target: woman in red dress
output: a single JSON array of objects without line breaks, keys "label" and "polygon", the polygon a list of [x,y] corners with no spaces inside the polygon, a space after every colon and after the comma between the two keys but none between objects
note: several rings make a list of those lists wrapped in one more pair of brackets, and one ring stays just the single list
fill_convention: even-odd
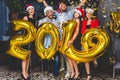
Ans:
[{"label": "woman in red dress", "polygon": [[[89,8],[87,8],[86,11],[86,20],[83,20],[82,24],[82,28],[81,33],[83,35],[85,33],[86,29],[94,28],[98,28],[99,24],[97,19],[92,19],[92,17],[94,12],[95,11]],[[91,80],[92,76],[91,78],[90,70],[90,66],[89,62],[85,62],[85,66],[87,74],[87,79],[85,80]],[[97,67],[97,61],[95,59],[93,62],[95,67]]]}]

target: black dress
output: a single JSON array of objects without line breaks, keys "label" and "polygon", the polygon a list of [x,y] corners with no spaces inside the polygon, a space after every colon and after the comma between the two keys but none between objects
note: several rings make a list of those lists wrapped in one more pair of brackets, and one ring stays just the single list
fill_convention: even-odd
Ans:
[{"label": "black dress", "polygon": [[76,38],[73,43],[73,45],[76,49],[81,50],[81,27],[80,29],[81,25],[79,28],[79,32]]},{"label": "black dress", "polygon": [[36,22],[37,22],[35,18],[29,18],[27,15],[28,19],[29,23],[30,22],[35,26],[36,26]]},{"label": "black dress", "polygon": [[[26,45],[21,46],[25,49],[30,50],[34,51],[35,49],[34,48],[34,41]],[[27,16],[28,18],[28,22],[31,22],[34,26],[35,28],[36,25],[36,21],[37,23],[36,19],[32,18],[29,18],[29,16]],[[24,34],[25,34],[25,30],[24,32],[21,33]],[[33,49],[34,49],[34,50],[33,50]]]},{"label": "black dress", "polygon": [[[39,57],[36,53],[35,46],[35,42],[33,40],[32,42],[28,44],[23,46],[24,49],[31,50],[31,54],[32,52],[31,57],[31,66],[30,67],[33,68],[38,65],[39,61],[38,62]],[[36,29],[37,21],[35,18],[29,18],[27,15],[28,19],[28,22],[31,22],[34,26]],[[30,68],[29,69],[30,72]]]},{"label": "black dress", "polygon": [[[32,23],[34,26],[35,28],[37,24],[35,23],[37,22],[35,18],[29,18],[28,16],[28,21]],[[31,42],[29,48],[31,49],[29,50],[35,51],[35,48],[34,43],[36,42],[32,41],[34,42]]]},{"label": "black dress", "polygon": [[86,29],[90,29],[90,25],[86,25]]}]

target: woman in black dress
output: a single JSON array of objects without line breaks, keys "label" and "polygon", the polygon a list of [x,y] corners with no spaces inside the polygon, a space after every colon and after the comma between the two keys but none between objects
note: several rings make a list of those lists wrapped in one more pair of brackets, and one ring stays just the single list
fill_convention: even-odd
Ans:
[{"label": "woman in black dress", "polygon": [[[34,8],[32,4],[27,4],[26,6],[26,10],[28,15],[24,16],[23,19],[24,20],[31,22],[35,27],[36,23],[36,19],[34,17]],[[22,77],[21,75],[22,80],[29,80],[29,75],[28,71],[30,62],[30,59],[31,53],[30,53],[27,58],[26,60],[22,60]],[[30,49],[31,46],[34,46],[30,44],[24,47],[28,48],[26,49]]]},{"label": "woman in black dress", "polygon": [[[81,15],[82,15],[80,11],[81,10],[76,9],[73,16],[73,21],[75,21],[77,23],[75,28],[73,34],[72,38],[69,40],[68,45],[69,47],[73,42],[74,47],[78,49],[80,49],[81,48],[79,43],[77,42],[80,42],[81,35],[80,34],[80,26],[81,22],[80,24],[81,20]],[[77,79],[79,75],[79,73],[78,66],[76,61],[71,59],[67,57],[68,63],[70,67],[71,73],[71,74],[70,78]]]}]

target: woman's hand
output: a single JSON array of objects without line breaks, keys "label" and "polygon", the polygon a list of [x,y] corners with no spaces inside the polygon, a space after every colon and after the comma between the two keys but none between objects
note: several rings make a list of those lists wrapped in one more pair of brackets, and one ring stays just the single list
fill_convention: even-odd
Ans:
[{"label": "woman's hand", "polygon": [[86,1],[87,0],[84,0],[80,1],[84,4]]},{"label": "woman's hand", "polygon": [[49,6],[46,1],[47,0],[42,0],[43,3],[45,7]]},{"label": "woman's hand", "polygon": [[59,48],[60,47],[62,42],[60,40],[58,43]]},{"label": "woman's hand", "polygon": [[68,42],[68,47],[73,43],[72,39],[71,41],[70,39]]},{"label": "woman's hand", "polygon": [[79,4],[80,8],[84,3],[85,5],[86,0],[81,0],[81,2]]}]

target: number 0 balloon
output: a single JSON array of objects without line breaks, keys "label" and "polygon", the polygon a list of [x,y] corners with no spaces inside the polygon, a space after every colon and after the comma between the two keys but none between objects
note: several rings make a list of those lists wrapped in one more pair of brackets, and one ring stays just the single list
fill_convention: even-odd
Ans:
[{"label": "number 0 balloon", "polygon": [[[56,27],[56,26],[51,23],[48,23],[46,22],[40,25],[38,30],[37,33],[35,43],[36,50],[38,55],[43,59],[48,59],[52,58],[55,53],[58,49],[59,37],[59,33]],[[49,34],[51,37],[51,43],[50,47],[46,49],[47,48],[44,48],[43,44],[44,40],[43,42],[45,34]]]}]

